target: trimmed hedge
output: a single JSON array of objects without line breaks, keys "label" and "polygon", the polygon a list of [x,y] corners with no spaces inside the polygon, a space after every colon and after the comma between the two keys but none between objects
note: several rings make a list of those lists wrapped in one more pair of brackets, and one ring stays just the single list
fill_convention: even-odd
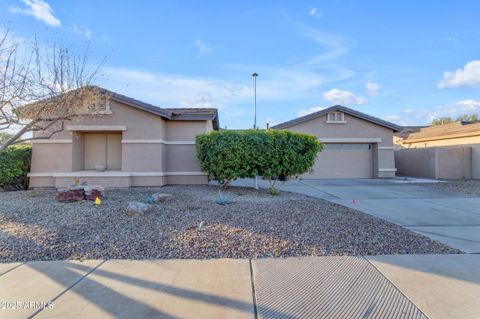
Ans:
[{"label": "trimmed hedge", "polygon": [[17,145],[8,147],[6,150],[0,153],[0,189],[3,189],[7,191],[12,190],[20,190],[28,188],[28,179],[27,174],[30,170],[31,156],[31,145]]},{"label": "trimmed hedge", "polygon": [[244,131],[214,131],[196,136],[197,157],[200,162],[201,169],[210,175],[214,180],[218,181],[223,189],[227,187],[229,182],[238,178],[253,178],[260,175],[271,182],[272,193],[276,193],[275,186],[275,180],[284,179],[302,174],[310,170],[315,163],[318,152],[322,150],[323,146],[315,136],[283,130],[248,130]]}]

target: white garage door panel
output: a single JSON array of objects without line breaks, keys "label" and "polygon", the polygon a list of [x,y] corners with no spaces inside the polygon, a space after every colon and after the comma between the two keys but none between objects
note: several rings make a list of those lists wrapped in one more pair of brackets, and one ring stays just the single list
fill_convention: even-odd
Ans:
[{"label": "white garage door panel", "polygon": [[305,174],[302,177],[307,179],[312,178],[373,178],[373,159],[371,146],[367,144],[325,144],[325,148],[318,156],[313,172]]}]

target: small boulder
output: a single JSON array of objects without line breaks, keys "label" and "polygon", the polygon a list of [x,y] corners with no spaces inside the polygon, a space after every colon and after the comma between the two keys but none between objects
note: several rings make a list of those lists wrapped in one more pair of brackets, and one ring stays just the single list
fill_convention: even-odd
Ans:
[{"label": "small boulder", "polygon": [[167,193],[156,193],[151,196],[154,200],[157,203],[164,202],[168,200],[172,195]]},{"label": "small boulder", "polygon": [[127,214],[132,217],[135,216],[144,216],[145,213],[150,209],[151,209],[152,205],[147,204],[139,202],[130,202],[128,205],[127,210]]},{"label": "small boulder", "polygon": [[78,189],[76,190],[71,190],[59,192],[56,197],[57,202],[73,202],[82,201],[84,198],[84,193],[83,189]]}]

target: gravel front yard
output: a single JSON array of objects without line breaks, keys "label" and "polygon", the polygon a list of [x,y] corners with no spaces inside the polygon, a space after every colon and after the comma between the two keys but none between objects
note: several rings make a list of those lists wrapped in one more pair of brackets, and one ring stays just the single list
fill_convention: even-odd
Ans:
[{"label": "gravel front yard", "polygon": [[465,194],[470,195],[480,196],[480,180],[461,180],[457,181],[447,181],[435,183],[422,183],[417,185],[419,185],[452,192],[461,193]]},{"label": "gravel front yard", "polygon": [[[266,192],[243,188],[231,188],[228,198],[232,203],[223,206],[216,204],[217,188],[212,186],[168,186],[160,188],[139,188],[107,191],[103,204],[95,208],[92,202],[58,203],[54,201],[55,191],[0,192],[0,262],[36,260],[88,259],[124,258],[129,259],[158,258],[245,258],[356,254],[455,253],[459,251],[390,223],[348,208],[321,200],[285,192],[273,197]],[[159,204],[143,217],[128,217],[124,211],[129,201],[139,201],[156,192],[172,193],[173,197],[168,202]]]}]

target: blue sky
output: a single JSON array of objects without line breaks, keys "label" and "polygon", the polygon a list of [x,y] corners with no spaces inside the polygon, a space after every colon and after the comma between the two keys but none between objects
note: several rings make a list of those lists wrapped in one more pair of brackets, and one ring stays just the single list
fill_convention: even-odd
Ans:
[{"label": "blue sky", "polygon": [[0,5],[0,20],[18,37],[32,39],[36,36],[42,41],[59,42],[80,49],[90,46],[92,65],[107,57],[97,82],[106,88],[163,107],[218,107],[221,125],[230,128],[245,128],[253,125],[253,104],[252,73],[257,71],[257,121],[262,128],[266,123],[275,124],[336,104],[341,104],[402,125],[426,124],[436,117],[480,112],[480,1],[322,1],[149,1],[79,1],[5,0]]}]

